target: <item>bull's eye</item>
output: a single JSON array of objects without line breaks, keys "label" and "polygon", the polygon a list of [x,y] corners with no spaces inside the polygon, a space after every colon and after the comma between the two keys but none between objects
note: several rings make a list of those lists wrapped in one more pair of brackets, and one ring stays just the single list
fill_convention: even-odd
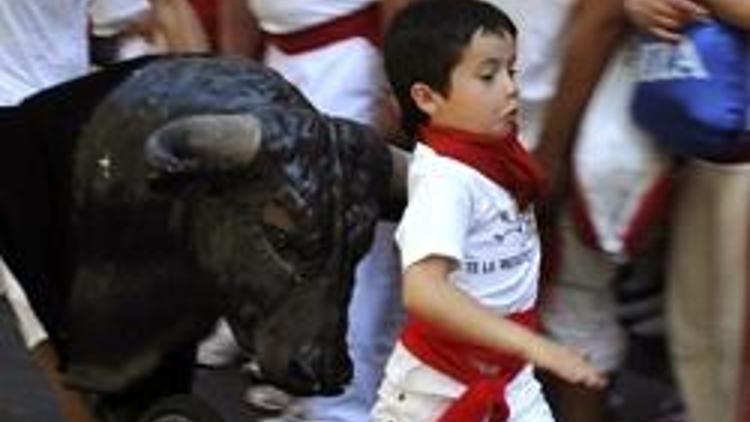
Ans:
[{"label": "bull's eye", "polygon": [[282,204],[276,201],[270,201],[264,205],[261,218],[264,223],[265,224],[279,228],[288,231],[293,231],[297,226],[294,218],[287,208]]},{"label": "bull's eye", "polygon": [[271,244],[276,248],[280,250],[284,250],[289,248],[290,239],[288,233],[284,230],[278,227],[264,223],[263,227],[266,234]]}]

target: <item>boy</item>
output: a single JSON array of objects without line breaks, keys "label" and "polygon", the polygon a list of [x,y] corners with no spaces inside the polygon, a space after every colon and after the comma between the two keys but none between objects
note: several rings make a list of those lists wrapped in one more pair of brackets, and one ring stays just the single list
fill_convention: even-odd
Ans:
[{"label": "boy", "polygon": [[444,422],[519,421],[540,422],[553,420],[531,368],[534,364],[568,381],[600,389],[606,381],[579,353],[549,341],[534,331],[540,248],[531,204],[542,192],[542,174],[517,139],[516,128],[518,93],[514,77],[516,28],[507,16],[493,6],[477,1],[436,0],[416,3],[396,17],[387,34],[384,48],[386,71],[402,110],[404,132],[419,139],[409,173],[409,203],[395,236],[401,250],[403,273],[403,300],[410,318],[390,359],[373,413],[375,421]]}]

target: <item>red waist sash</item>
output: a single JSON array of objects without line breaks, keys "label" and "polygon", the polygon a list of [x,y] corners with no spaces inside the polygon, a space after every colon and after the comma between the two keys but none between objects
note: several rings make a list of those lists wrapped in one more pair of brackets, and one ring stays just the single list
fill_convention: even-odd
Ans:
[{"label": "red waist sash", "polygon": [[320,48],[338,41],[358,37],[368,40],[379,47],[382,43],[380,4],[376,2],[360,10],[314,26],[290,33],[278,34],[264,33],[264,40],[289,54],[296,54]]},{"label": "red waist sash", "polygon": [[[506,422],[509,416],[509,407],[505,399],[505,388],[527,363],[522,360],[509,354],[496,352],[487,348],[454,340],[426,322],[411,317],[407,322],[401,337],[401,342],[414,355],[429,366],[467,386],[466,390],[440,417],[436,422],[482,422],[488,415],[491,422]],[[538,317],[535,308],[527,311],[504,316],[510,320],[516,322],[534,330],[538,330]]]}]

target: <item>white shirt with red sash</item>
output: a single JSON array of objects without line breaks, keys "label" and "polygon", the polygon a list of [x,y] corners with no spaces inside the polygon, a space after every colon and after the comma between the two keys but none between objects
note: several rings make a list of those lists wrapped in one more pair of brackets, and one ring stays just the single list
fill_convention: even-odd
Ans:
[{"label": "white shirt with red sash", "polygon": [[[507,191],[474,169],[453,159],[437,155],[430,147],[418,143],[409,172],[409,203],[396,233],[404,269],[429,256],[442,256],[456,261],[459,267],[450,277],[451,282],[485,306],[501,315],[509,316],[533,310],[536,305],[541,254],[539,239],[533,214],[530,210],[522,212]],[[386,380],[380,395],[392,385],[409,393],[437,397],[434,409],[422,409],[426,421],[439,416],[468,389],[465,384],[440,372],[418,358],[419,351],[410,350],[408,342],[401,341],[386,368]],[[538,383],[532,373],[530,365],[522,365],[505,386],[504,400],[510,411],[510,421],[547,421],[552,419]],[[478,362],[480,373],[492,373],[496,368]],[[419,417],[412,413],[403,420],[410,418],[417,422]]]}]

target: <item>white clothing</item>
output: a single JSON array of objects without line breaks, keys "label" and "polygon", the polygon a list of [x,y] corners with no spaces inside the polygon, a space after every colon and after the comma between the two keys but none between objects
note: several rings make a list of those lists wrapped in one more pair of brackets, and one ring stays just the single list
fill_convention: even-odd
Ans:
[{"label": "white clothing", "polygon": [[[446,375],[424,364],[399,342],[390,359],[386,370],[387,374],[379,392],[379,402],[372,410],[373,422],[434,422],[465,390],[465,386]],[[531,365],[526,365],[507,386],[505,392],[510,413],[508,422],[550,422],[554,421],[548,405],[542,393],[540,383],[535,379]]]},{"label": "white clothing", "polygon": [[449,257],[461,265],[450,275],[456,286],[469,294],[485,306],[503,314],[526,311],[536,304],[541,254],[538,234],[532,210],[521,212],[512,196],[504,189],[474,169],[453,159],[437,155],[431,148],[420,143],[415,150],[408,178],[409,201],[396,233],[396,239],[401,251],[403,270],[429,256]]},{"label": "white clothing", "polygon": [[[589,102],[578,132],[573,158],[573,175],[583,204],[594,235],[593,244],[584,244],[581,228],[567,219],[561,226],[561,260],[559,277],[551,284],[547,301],[541,306],[544,325],[550,336],[565,344],[572,345],[584,351],[590,356],[592,364],[602,371],[616,371],[624,360],[626,349],[626,335],[618,319],[613,280],[617,269],[621,264],[631,261],[635,252],[643,253],[633,246],[645,243],[645,234],[653,235],[656,230],[642,230],[636,222],[654,223],[660,209],[647,200],[652,195],[661,193],[671,169],[670,159],[658,149],[652,139],[635,125],[627,112],[635,80],[635,69],[630,52],[630,44],[626,42],[614,53]],[[619,110],[618,118],[613,118],[613,110]],[[659,228],[655,223],[649,229]],[[637,221],[645,215],[649,218]]]},{"label": "white clothing", "polygon": [[0,1],[0,105],[15,105],[24,98],[42,89],[85,74],[89,69],[88,46],[87,34],[89,9],[94,26],[112,26],[130,17],[141,14],[150,7],[147,0],[96,0],[92,3],[88,0],[45,0],[23,1]]},{"label": "white clothing", "polygon": [[[420,143],[416,147],[409,171],[408,204],[396,233],[396,239],[401,251],[403,270],[429,256],[440,256],[454,260],[459,266],[450,276],[453,283],[484,306],[502,315],[532,309],[536,304],[541,253],[539,239],[532,210],[520,211],[515,201],[506,190],[474,169],[456,160],[438,155],[430,148]],[[426,422],[435,420],[466,388],[463,384],[441,373],[418,359],[399,343],[386,366],[386,373],[373,414],[376,421],[392,421]],[[541,422],[553,420],[531,367],[527,366],[507,385],[505,398],[511,411],[511,421]]]},{"label": "white clothing", "polygon": [[585,353],[593,366],[602,371],[609,372],[618,369],[625,358],[626,346],[626,333],[618,319],[616,298],[612,282],[617,272],[618,264],[603,252],[584,245],[577,233],[570,218],[565,214],[560,225],[560,269],[557,277],[545,298],[540,314],[546,331],[549,336],[562,343],[571,346]]},{"label": "white clothing", "polygon": [[279,1],[275,0],[246,0],[248,7],[256,17],[262,30],[272,34],[284,34],[301,30],[322,23],[329,22],[334,19],[362,9],[376,2],[375,0],[346,0],[326,1],[292,0]]},{"label": "white clothing", "polygon": [[273,46],[269,46],[265,52],[264,63],[279,72],[302,92],[320,111],[335,116],[348,118],[363,123],[380,127],[388,110],[389,90],[382,66],[382,58],[377,48],[364,38],[352,38],[333,43],[311,51],[295,54],[288,54]]}]

